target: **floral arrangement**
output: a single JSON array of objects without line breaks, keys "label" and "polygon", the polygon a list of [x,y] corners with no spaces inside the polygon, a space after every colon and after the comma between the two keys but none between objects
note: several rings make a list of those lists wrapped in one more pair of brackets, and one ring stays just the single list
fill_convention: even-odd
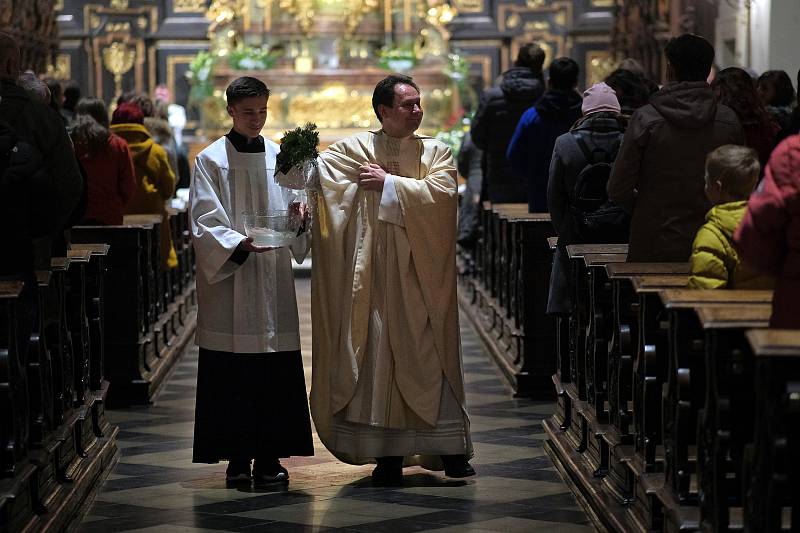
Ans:
[{"label": "floral arrangement", "polygon": [[193,105],[200,105],[206,99],[213,95],[213,86],[211,74],[216,61],[215,56],[206,51],[202,51],[190,62],[186,76],[191,86],[189,97],[189,102]]},{"label": "floral arrangement", "polygon": [[308,123],[304,126],[285,132],[281,140],[281,149],[276,158],[276,181],[283,186],[295,189],[306,188],[308,180],[309,168],[314,162],[318,155],[319,133],[315,124]]},{"label": "floral arrangement", "polygon": [[238,70],[265,70],[271,68],[276,62],[278,55],[274,49],[263,47],[253,47],[240,45],[231,51],[228,56],[228,63],[231,68]]},{"label": "floral arrangement", "polygon": [[417,64],[418,59],[413,47],[408,46],[402,47],[390,47],[386,46],[380,50],[379,55],[378,65],[382,68],[393,71],[404,71],[412,68]]}]

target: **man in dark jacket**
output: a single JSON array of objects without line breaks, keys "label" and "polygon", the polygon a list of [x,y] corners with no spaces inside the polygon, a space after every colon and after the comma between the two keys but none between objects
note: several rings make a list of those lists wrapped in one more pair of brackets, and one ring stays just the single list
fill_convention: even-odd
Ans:
[{"label": "man in dark jacket", "polygon": [[484,152],[483,170],[484,174],[484,189],[489,200],[494,203],[511,203],[528,201],[524,176],[515,175],[506,157],[506,151],[521,115],[540,98],[544,91],[542,68],[545,57],[544,51],[535,43],[527,43],[521,47],[513,67],[502,74],[502,78],[499,84],[483,93],[471,129],[471,137],[474,144]]},{"label": "man in dark jacket", "polygon": [[632,213],[628,262],[683,262],[689,260],[694,237],[710,207],[704,192],[704,164],[707,154],[723,144],[744,144],[743,131],[733,110],[716,102],[712,91],[706,82],[714,57],[714,47],[705,39],[695,35],[685,34],[669,41],[665,49],[668,83],[650,98],[650,102],[633,113],[608,184],[609,199]]},{"label": "man in dark jacket", "polygon": [[517,126],[506,154],[515,173],[527,178],[527,198],[530,212],[548,212],[547,187],[551,157],[556,139],[561,135],[567,132],[577,119],[581,117],[581,96],[576,92],[579,70],[577,63],[571,59],[563,57],[554,60],[549,67],[548,90],[535,105],[523,114]]},{"label": "man in dark jacket", "polygon": [[[37,200],[42,213],[46,213],[52,219],[52,227],[62,228],[66,226],[74,208],[80,199],[83,189],[83,180],[61,117],[57,112],[42,104],[33,100],[16,82],[20,72],[20,51],[18,45],[10,35],[0,32],[0,114],[10,125],[18,138],[35,148],[43,157],[46,170],[50,178],[51,187],[40,191]],[[50,261],[49,252],[50,242],[42,242],[37,245],[37,268],[48,268]]]}]

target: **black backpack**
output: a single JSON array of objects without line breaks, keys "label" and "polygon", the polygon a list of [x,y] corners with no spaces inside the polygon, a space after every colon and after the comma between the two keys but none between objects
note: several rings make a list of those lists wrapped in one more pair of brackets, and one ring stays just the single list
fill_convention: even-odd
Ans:
[{"label": "black backpack", "polygon": [[584,131],[577,131],[572,134],[587,163],[577,176],[570,200],[570,208],[574,222],[576,241],[583,243],[628,243],[630,224],[630,216],[620,207],[609,201],[606,190],[613,163],[617,155],[623,136],[621,132],[609,151],[596,146],[592,149],[589,148]]}]

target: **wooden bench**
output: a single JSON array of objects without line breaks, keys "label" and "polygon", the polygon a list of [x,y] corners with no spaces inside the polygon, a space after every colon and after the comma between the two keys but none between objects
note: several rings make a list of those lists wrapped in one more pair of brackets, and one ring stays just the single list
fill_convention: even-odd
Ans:
[{"label": "wooden bench", "polygon": [[[162,267],[160,240],[160,227],[162,220],[160,215],[126,215],[122,226],[79,226],[72,229],[72,238],[79,248],[82,243],[104,243],[110,246],[102,264],[108,272],[108,282],[104,288],[104,313],[115,318],[104,322],[105,334],[105,374],[110,384],[108,401],[116,405],[148,403],[162,385],[169,371],[177,361],[182,349],[191,337],[196,324],[193,267],[185,263],[192,259],[187,243],[180,244],[179,268],[169,270]],[[172,218],[180,217],[184,222],[176,223],[174,233],[188,231],[187,210],[177,210]]]},{"label": "wooden bench", "polygon": [[800,462],[796,451],[800,448],[800,394],[797,387],[800,382],[800,330],[753,330],[747,332],[747,338],[755,359],[755,386],[756,394],[754,432],[750,443],[745,447],[743,471],[743,518],[745,530],[756,531],[785,531],[790,520],[794,531],[798,526],[797,519],[800,512],[800,495],[797,488],[800,483]]},{"label": "wooden bench", "polygon": [[555,366],[555,323],[546,313],[551,255],[545,241],[554,233],[548,215],[540,213],[528,214],[526,204],[484,205],[481,220],[481,235],[476,253],[477,273],[466,271],[461,280],[460,302],[462,308],[473,323],[517,395],[538,398],[552,397],[550,378]]}]

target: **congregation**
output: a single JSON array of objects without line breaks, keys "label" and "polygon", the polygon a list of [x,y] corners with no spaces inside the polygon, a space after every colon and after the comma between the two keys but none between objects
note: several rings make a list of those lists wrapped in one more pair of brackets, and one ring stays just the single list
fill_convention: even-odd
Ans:
[{"label": "congregation", "polygon": [[504,73],[496,86],[484,92],[459,155],[459,171],[468,180],[460,205],[459,244],[468,250],[476,245],[479,203],[486,199],[494,205],[527,202],[529,213],[549,212],[558,239],[550,282],[548,314],[566,316],[571,308],[567,274],[566,246],[583,243],[629,243],[627,262],[691,262],[693,288],[771,288],[776,284],[772,327],[798,328],[800,317],[789,303],[798,292],[797,255],[793,201],[800,175],[797,165],[800,127],[800,106],[796,106],[796,93],[787,72],[774,70],[759,74],[736,66],[717,70],[714,47],[702,37],[686,34],[670,40],[664,50],[667,63],[667,83],[661,87],[645,77],[636,60],[626,60],[603,81],[578,94],[579,65],[570,58],[557,58],[550,63],[546,88],[542,68],[546,53],[532,42],[521,48],[514,67]]}]

